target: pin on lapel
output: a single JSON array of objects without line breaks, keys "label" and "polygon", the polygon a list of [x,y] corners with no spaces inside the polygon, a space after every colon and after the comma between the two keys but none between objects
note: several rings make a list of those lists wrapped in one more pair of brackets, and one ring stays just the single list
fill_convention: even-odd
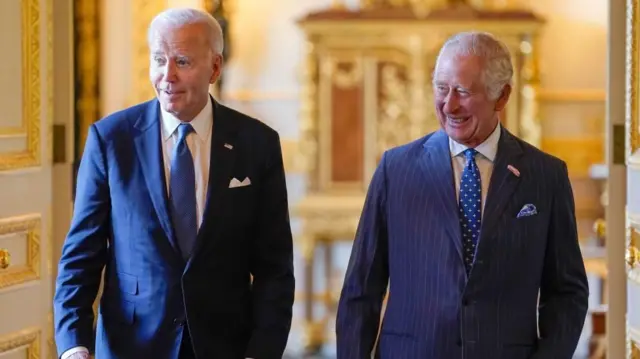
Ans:
[{"label": "pin on lapel", "polygon": [[513,166],[512,165],[508,165],[507,168],[510,171],[517,177],[520,177],[520,173],[518,169],[517,169]]},{"label": "pin on lapel", "polygon": [[230,150],[234,149],[233,148],[233,146],[227,143],[225,143],[224,146],[225,147]]}]

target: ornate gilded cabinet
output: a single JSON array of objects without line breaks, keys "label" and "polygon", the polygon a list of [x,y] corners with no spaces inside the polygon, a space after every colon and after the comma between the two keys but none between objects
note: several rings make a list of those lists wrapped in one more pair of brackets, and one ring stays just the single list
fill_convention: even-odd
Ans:
[{"label": "ornate gilded cabinet", "polygon": [[[305,297],[307,347],[308,351],[316,351],[327,341],[327,322],[335,319],[333,313],[340,285],[331,281],[331,246],[337,241],[352,241],[368,184],[382,153],[391,147],[406,143],[438,128],[432,101],[431,76],[438,51],[446,38],[457,32],[474,29],[493,33],[506,42],[511,50],[515,67],[514,92],[502,119],[504,125],[519,136],[536,145],[540,144],[540,127],[536,111],[536,91],[538,83],[536,52],[536,38],[543,22],[530,12],[517,10],[501,11],[476,10],[468,6],[459,4],[430,11],[405,5],[377,5],[372,1],[361,11],[333,9],[309,14],[299,23],[307,38],[301,128],[300,164],[305,169],[308,183],[307,194],[294,209],[294,214],[303,220],[303,231],[300,238],[305,260]],[[325,246],[328,289],[318,294],[313,282],[314,256],[317,246]],[[314,305],[323,302],[330,314],[322,318],[313,317]]]}]

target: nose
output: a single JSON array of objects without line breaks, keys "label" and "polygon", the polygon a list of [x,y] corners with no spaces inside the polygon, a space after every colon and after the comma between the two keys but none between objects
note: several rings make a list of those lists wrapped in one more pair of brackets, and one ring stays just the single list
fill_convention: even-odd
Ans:
[{"label": "nose", "polygon": [[176,66],[173,62],[169,62],[164,68],[164,77],[165,81],[169,82],[173,82],[176,80],[177,74],[177,70]]},{"label": "nose", "polygon": [[453,90],[450,90],[444,100],[443,111],[443,112],[448,114],[455,113],[455,112],[459,107],[459,103],[458,99]]}]

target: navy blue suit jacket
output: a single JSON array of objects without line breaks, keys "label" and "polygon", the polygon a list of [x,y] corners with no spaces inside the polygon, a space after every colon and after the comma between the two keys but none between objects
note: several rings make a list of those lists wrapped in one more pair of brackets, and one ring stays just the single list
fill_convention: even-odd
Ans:
[{"label": "navy blue suit jacket", "polygon": [[[102,359],[147,358],[162,359],[177,359],[184,327],[188,325],[195,353],[200,358],[258,359],[281,358],[290,330],[294,292],[292,243],[285,178],[278,134],[263,123],[214,102],[214,117],[208,194],[202,222],[193,256],[185,263],[180,254],[170,220],[162,154],[159,102],[152,100],[106,117],[91,126],[79,170],[73,219],[60,261],[54,301],[55,335],[59,355],[76,345],[94,349],[94,337],[92,304],[97,294],[104,268],[104,287],[100,302],[95,339],[96,357]],[[251,186],[229,189],[229,182],[233,177],[240,179],[251,178]]]},{"label": "navy blue suit jacket", "polygon": [[[389,283],[389,296],[376,348],[376,357],[386,359],[570,359],[579,340],[587,310],[588,289],[584,265],[578,242],[573,197],[565,163],[530,146],[502,129],[484,212],[481,233],[474,266],[468,277],[464,265],[457,203],[447,134],[440,130],[412,143],[387,151],[383,156],[370,185],[347,271],[337,314],[338,359],[369,359],[378,334],[382,303]],[[525,204],[535,204],[538,214],[518,219],[517,214]],[[507,169],[508,164],[519,170],[519,177]]]}]

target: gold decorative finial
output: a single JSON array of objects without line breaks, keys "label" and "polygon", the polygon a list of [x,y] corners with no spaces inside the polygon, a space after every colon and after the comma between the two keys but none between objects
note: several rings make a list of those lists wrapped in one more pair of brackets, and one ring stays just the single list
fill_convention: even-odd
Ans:
[{"label": "gold decorative finial", "polygon": [[6,269],[10,264],[10,252],[5,249],[0,249],[0,269]]}]

